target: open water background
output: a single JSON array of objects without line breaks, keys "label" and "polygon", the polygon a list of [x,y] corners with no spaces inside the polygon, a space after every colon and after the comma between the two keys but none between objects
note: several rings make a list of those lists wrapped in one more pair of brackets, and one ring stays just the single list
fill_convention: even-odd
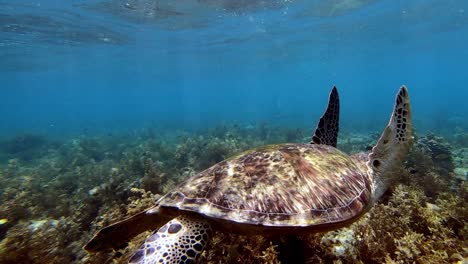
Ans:
[{"label": "open water background", "polygon": [[468,110],[466,103],[468,96],[468,2],[461,0],[358,0],[236,1],[232,0],[130,1],[111,0],[107,1],[8,1],[0,0],[0,134],[5,137],[23,133],[39,133],[56,136],[80,134],[84,132],[94,134],[124,132],[152,126],[168,129],[199,129],[223,123],[238,123],[246,126],[263,122],[290,127],[313,128],[325,106],[330,88],[336,84],[340,91],[342,106],[342,129],[360,131],[381,130],[388,120],[396,91],[402,83],[408,86],[412,98],[414,122],[418,131],[433,131],[443,134],[460,128],[467,129]]}]

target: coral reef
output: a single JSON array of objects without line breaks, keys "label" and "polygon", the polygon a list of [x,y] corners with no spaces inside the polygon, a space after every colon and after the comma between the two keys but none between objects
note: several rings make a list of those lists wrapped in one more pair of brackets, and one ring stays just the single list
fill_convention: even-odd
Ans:
[{"label": "coral reef", "polygon": [[381,135],[375,132],[369,134],[347,133],[341,133],[346,135],[340,135],[338,142],[338,148],[343,151],[347,153],[352,154],[360,152],[369,151],[377,141]]},{"label": "coral reef", "polygon": [[454,170],[455,177],[460,181],[467,181],[468,179],[468,147],[464,147],[456,149],[453,152],[455,169]]},{"label": "coral reef", "polygon": [[409,168],[409,173],[402,173],[402,181],[410,185],[418,186],[423,189],[426,195],[433,198],[439,193],[461,184],[454,180],[454,175],[455,165],[453,155],[453,148],[444,138],[431,134],[430,134],[417,138],[414,144],[411,152],[408,157],[406,166]]},{"label": "coral reef", "polygon": [[453,138],[452,142],[462,148],[468,148],[468,133],[464,131],[458,131],[453,137]]},{"label": "coral reef", "polygon": [[439,136],[433,134],[429,134],[418,139],[416,143],[416,147],[420,149],[430,155],[433,163],[435,172],[436,172],[442,175],[447,175],[454,171],[454,167],[452,155],[452,149],[447,140]]},{"label": "coral reef", "polygon": [[30,161],[42,155],[47,152],[47,147],[53,147],[55,144],[47,140],[45,136],[40,135],[36,134],[22,134],[24,135],[19,135],[7,140],[0,141],[0,160],[5,160],[14,158],[19,159],[25,161]]},{"label": "coral reef", "polygon": [[[184,131],[168,131],[153,129],[138,131],[131,135],[88,135],[54,141],[40,136],[25,135],[1,141],[1,145],[0,162],[0,263],[125,263],[150,231],[136,237],[120,250],[87,254],[81,248],[97,229],[146,209],[160,196],[188,177],[233,154],[255,146],[288,141],[307,142],[309,133],[299,129],[274,127],[264,123],[257,125],[222,125],[189,134]],[[306,263],[461,263],[468,258],[466,243],[468,234],[468,189],[465,178],[459,176],[468,165],[466,145],[457,144],[466,138],[459,134],[447,139],[431,134],[420,136],[400,173],[400,183],[366,215],[349,227],[321,234],[305,234],[297,239],[303,244]],[[281,239],[259,236],[241,236],[230,234],[215,233],[214,239],[202,256],[201,263],[280,263],[284,255]],[[340,137],[339,148],[350,153],[368,150],[379,134],[364,135],[345,132]]]},{"label": "coral reef", "polygon": [[[411,263],[415,261],[422,263],[449,263],[452,255],[466,255],[466,250],[462,242],[466,237],[466,230],[460,230],[460,226],[449,224],[454,219],[466,219],[468,213],[466,201],[461,200],[455,195],[447,193],[442,194],[445,199],[438,198],[434,204],[428,203],[428,199],[421,190],[409,186],[399,185],[393,193],[387,204],[380,204],[373,208],[365,218],[352,227],[356,229],[361,242],[357,247],[362,261],[366,263]],[[459,206],[465,206],[460,211]]]}]

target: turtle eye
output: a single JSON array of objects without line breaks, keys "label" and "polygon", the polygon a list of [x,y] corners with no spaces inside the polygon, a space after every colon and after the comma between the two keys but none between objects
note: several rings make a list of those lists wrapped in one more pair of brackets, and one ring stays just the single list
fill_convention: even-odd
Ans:
[{"label": "turtle eye", "polygon": [[374,167],[377,168],[381,165],[381,162],[379,160],[375,159],[372,164],[373,164]]}]

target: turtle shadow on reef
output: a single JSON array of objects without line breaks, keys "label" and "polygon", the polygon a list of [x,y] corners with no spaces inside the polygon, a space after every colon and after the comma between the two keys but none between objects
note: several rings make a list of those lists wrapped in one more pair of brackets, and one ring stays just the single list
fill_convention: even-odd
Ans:
[{"label": "turtle shadow on reef", "polygon": [[293,235],[287,235],[280,238],[273,239],[273,244],[278,245],[278,260],[283,264],[305,264],[305,244],[303,240],[299,236]]}]

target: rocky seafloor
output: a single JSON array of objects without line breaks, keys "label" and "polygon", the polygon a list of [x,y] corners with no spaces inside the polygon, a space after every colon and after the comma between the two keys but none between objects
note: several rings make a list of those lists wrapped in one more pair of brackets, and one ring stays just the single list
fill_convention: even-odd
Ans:
[{"label": "rocky seafloor", "polygon": [[[286,142],[307,142],[310,131],[274,127],[263,124],[250,126],[230,125],[192,132],[146,129],[120,135],[82,135],[71,138],[53,139],[42,135],[28,134],[0,139],[0,263],[124,263],[150,232],[143,233],[132,240],[121,250],[88,254],[81,248],[99,228],[132,215],[151,206],[156,198],[168,191],[181,181],[237,152],[259,145]],[[349,227],[326,233],[304,235],[299,238],[305,247],[304,254],[307,263],[468,263],[468,188],[466,183],[468,170],[468,132],[459,131],[446,137],[430,133],[416,135],[415,143],[400,173],[400,180],[371,211]],[[259,236],[241,236],[216,232],[213,241],[202,255],[200,263],[280,263],[282,259],[281,248],[278,241]],[[358,134],[345,132],[340,133],[339,148],[349,153],[369,150],[378,137],[379,133]]]}]

